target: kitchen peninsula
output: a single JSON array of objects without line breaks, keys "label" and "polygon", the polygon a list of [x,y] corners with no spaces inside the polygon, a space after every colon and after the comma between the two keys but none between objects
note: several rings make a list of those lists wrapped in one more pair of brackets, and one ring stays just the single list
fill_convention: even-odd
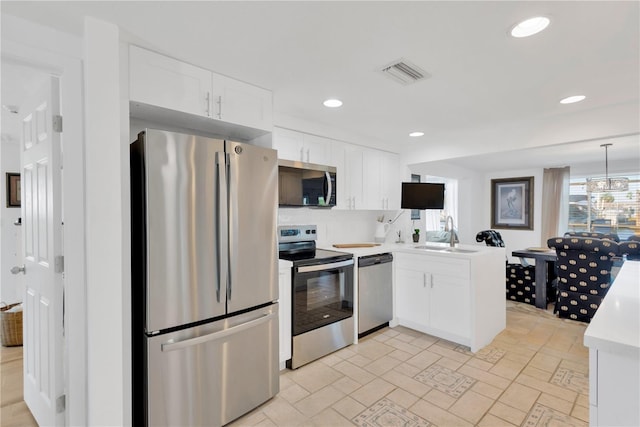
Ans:
[{"label": "kitchen peninsula", "polygon": [[447,244],[431,243],[424,245],[414,244],[387,244],[373,247],[338,249],[353,254],[357,257],[381,253],[393,253],[394,286],[394,315],[390,327],[401,325],[469,347],[473,353],[489,344],[496,335],[506,327],[505,272],[505,249],[478,245],[456,245],[453,249]]},{"label": "kitchen peninsula", "polygon": [[640,328],[640,291],[638,287],[638,278],[640,274],[640,261],[626,260],[603,301],[584,334],[584,345],[589,348],[589,378],[590,426],[640,426],[640,409],[637,404],[640,399]]}]

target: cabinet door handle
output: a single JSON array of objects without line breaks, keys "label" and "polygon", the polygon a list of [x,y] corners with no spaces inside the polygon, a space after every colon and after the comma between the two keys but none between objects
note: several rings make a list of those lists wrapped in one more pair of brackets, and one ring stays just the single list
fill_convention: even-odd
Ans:
[{"label": "cabinet door handle", "polygon": [[430,288],[433,288],[434,286],[433,275],[434,274],[430,273]]},{"label": "cabinet door handle", "polygon": [[219,107],[218,110],[218,114],[217,114],[219,119],[222,119],[222,96],[218,96],[218,100],[217,103]]},{"label": "cabinet door handle", "polygon": [[300,149],[300,161],[303,162],[304,162],[304,149],[302,146]]},{"label": "cabinet door handle", "polygon": [[353,209],[356,209],[356,199],[354,195],[353,200]]},{"label": "cabinet door handle", "polygon": [[206,108],[205,110],[206,114],[207,117],[211,117],[211,110],[210,93],[211,92],[207,91],[205,96]]},{"label": "cabinet door handle", "polygon": [[426,273],[423,273],[423,287],[427,288],[426,287]]}]

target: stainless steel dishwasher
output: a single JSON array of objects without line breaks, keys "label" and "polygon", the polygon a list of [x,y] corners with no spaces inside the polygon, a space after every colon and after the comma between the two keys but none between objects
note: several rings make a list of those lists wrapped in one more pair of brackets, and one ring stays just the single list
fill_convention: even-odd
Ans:
[{"label": "stainless steel dishwasher", "polygon": [[392,265],[393,257],[391,253],[384,253],[359,258],[358,263],[359,268],[358,273],[358,336],[360,337],[386,326],[392,319],[393,314],[392,287]]}]

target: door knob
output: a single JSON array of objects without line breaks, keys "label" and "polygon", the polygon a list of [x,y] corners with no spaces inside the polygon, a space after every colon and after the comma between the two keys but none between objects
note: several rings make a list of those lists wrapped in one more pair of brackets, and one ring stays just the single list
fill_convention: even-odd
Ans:
[{"label": "door knob", "polygon": [[24,274],[26,274],[25,264],[21,266],[15,266],[10,269],[11,273],[15,275],[21,272]]}]

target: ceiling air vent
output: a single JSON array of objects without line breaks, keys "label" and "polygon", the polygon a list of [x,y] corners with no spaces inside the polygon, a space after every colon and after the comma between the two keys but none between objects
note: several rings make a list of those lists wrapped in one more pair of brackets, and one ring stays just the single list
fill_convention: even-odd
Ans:
[{"label": "ceiling air vent", "polygon": [[382,68],[380,72],[401,84],[406,85],[411,84],[430,77],[430,74],[413,64],[403,59],[400,59]]}]

